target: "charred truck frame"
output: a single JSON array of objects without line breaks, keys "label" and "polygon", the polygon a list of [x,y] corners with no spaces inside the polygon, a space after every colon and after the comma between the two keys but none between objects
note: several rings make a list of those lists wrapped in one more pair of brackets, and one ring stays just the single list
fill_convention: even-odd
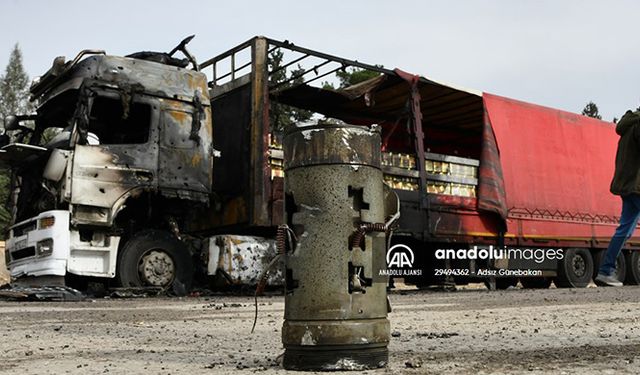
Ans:
[{"label": "charred truck frame", "polygon": [[[63,276],[67,274],[104,278],[117,278],[120,284],[166,286],[176,280],[190,287],[193,268],[190,254],[179,232],[189,217],[208,205],[211,192],[213,159],[211,113],[206,76],[198,71],[195,61],[185,48],[187,39],[170,54],[140,53],[125,57],[108,56],[102,51],[83,51],[71,62],[57,57],[52,68],[31,88],[32,98],[39,103],[36,116],[9,119],[5,130],[18,130],[13,142],[3,148],[2,160],[12,169],[12,223],[7,241],[7,260],[13,277],[28,276]],[[181,49],[188,59],[176,59],[170,55]],[[32,128],[20,125],[21,120],[34,121]],[[185,69],[190,62],[195,69]]]},{"label": "charred truck frame", "polygon": [[[382,129],[383,168],[386,181],[400,195],[402,215],[392,241],[412,248],[423,276],[405,279],[423,285],[451,280],[460,284],[474,280],[473,272],[483,269],[540,269],[542,276],[520,279],[526,287],[546,287],[555,279],[557,286],[586,287],[618,221],[619,201],[608,193],[617,139],[610,124],[570,113],[446,85],[418,76],[334,56],[263,37],[256,37],[198,65],[186,48],[186,40],[168,54],[140,53],[124,57],[109,56],[100,51],[85,51],[70,63],[58,58],[51,69],[31,90],[39,105],[36,115],[12,117],[5,125],[12,138],[0,158],[12,171],[12,221],[7,240],[7,261],[13,277],[73,275],[115,279],[122,285],[189,286],[193,273],[234,275],[265,264],[277,225],[284,223],[281,133],[270,124],[269,110],[275,105],[288,105],[359,125],[379,124]],[[563,259],[438,259],[436,250],[475,247],[563,248]],[[634,235],[620,260],[620,279],[640,284],[640,243]],[[321,84],[337,73],[354,67],[377,73],[376,77],[346,88],[330,89]],[[434,276],[434,269],[468,269],[471,274]],[[269,57],[280,50],[286,58],[277,68],[270,65]],[[495,279],[497,287],[511,286],[519,279],[512,277]],[[275,75],[295,70],[283,80],[274,80]],[[179,49],[186,55],[185,61],[172,57]],[[253,280],[245,274],[232,280]],[[32,127],[20,125],[25,120],[36,124]]]},{"label": "charred truck frame", "polygon": [[[423,77],[339,57],[263,37],[256,37],[202,64],[211,74],[211,94],[216,137],[214,141],[223,154],[214,170],[231,171],[219,165],[251,165],[242,181],[249,182],[243,203],[248,203],[249,214],[244,222],[260,227],[281,224],[282,196],[279,135],[269,122],[269,105],[289,105],[358,125],[379,124],[382,129],[382,163],[386,181],[401,198],[400,228],[394,232],[393,243],[411,247],[416,257],[413,268],[422,268],[421,276],[405,277],[408,281],[421,285],[455,282],[485,281],[492,287],[505,288],[518,282],[518,277],[487,278],[478,272],[484,269],[506,272],[487,272],[499,276],[530,270],[536,277],[519,277],[524,287],[548,287],[553,280],[559,287],[584,287],[590,282],[619,219],[620,201],[607,191],[613,172],[617,136],[610,123],[554,109],[440,83]],[[523,250],[562,250],[562,256],[485,259],[439,259],[438,250],[470,249],[475,246],[484,249],[508,247]],[[635,233],[619,258],[618,277],[629,284],[640,284],[640,240]],[[322,81],[351,67],[378,73],[375,78],[338,90],[327,88]],[[238,128],[245,128],[245,153],[233,153],[235,143],[227,143]],[[267,67],[267,57],[280,51],[289,58],[277,67]],[[275,83],[273,77],[283,70],[294,68],[288,79]],[[468,274],[436,273],[435,269],[468,270]],[[236,159],[250,156],[250,164]]]}]

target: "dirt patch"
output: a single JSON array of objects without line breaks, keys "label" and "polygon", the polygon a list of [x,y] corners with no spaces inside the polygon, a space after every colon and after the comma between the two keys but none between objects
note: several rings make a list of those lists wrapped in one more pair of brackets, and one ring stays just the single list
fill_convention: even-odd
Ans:
[{"label": "dirt patch", "polygon": [[[386,369],[365,372],[369,374],[521,374],[562,373],[567,374],[640,373],[640,303],[637,298],[640,287],[605,288],[533,290],[433,292],[403,291],[389,296],[394,310],[390,315],[392,335],[390,346],[390,363]],[[252,297],[215,296],[206,298],[160,299],[99,299],[92,301],[59,303],[0,302],[0,372],[17,374],[68,373],[244,373],[291,374],[280,367],[280,356],[283,351],[280,339],[284,304],[282,297],[264,297],[260,299],[260,317],[254,334],[250,334],[253,316]]]}]

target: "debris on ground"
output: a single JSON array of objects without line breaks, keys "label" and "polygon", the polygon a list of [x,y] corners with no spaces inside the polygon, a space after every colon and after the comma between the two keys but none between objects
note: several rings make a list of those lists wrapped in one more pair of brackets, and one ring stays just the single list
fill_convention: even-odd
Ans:
[{"label": "debris on ground", "polygon": [[420,360],[416,359],[411,359],[406,361],[405,362],[405,367],[408,368],[418,368],[422,367],[422,363]]},{"label": "debris on ground", "polygon": [[160,296],[166,293],[166,289],[161,287],[121,287],[117,288],[110,288],[109,291],[110,292],[109,296],[112,298],[136,298],[155,297]]},{"label": "debris on ground", "polygon": [[416,336],[421,337],[425,337],[428,339],[446,339],[451,337],[458,336],[458,333],[453,332],[451,333],[442,333],[428,332],[426,333],[417,333]]},{"label": "debris on ground", "polygon": [[[638,286],[619,288],[586,288],[573,291],[567,289],[521,290],[490,293],[483,290],[468,290],[458,293],[448,293],[417,291],[404,295],[392,292],[389,296],[396,309],[390,316],[391,331],[402,335],[390,341],[388,366],[385,370],[368,371],[370,375],[385,374],[538,374],[543,373],[592,374],[613,373],[640,374],[640,328],[638,324]],[[220,294],[213,297],[189,298],[136,298],[130,299],[94,298],[72,304],[60,302],[28,303],[0,301],[0,323],[3,327],[1,373],[26,374],[41,374],[49,372],[79,374],[96,373],[128,373],[197,374],[201,373],[284,374],[281,363],[282,344],[280,340],[284,307],[284,296],[262,297],[258,303],[263,303],[254,334],[249,334],[254,309],[253,298]],[[550,305],[545,299],[551,297],[558,302]]]},{"label": "debris on ground", "polygon": [[0,291],[0,299],[9,300],[38,301],[82,301],[87,297],[81,292],[68,286],[49,286],[33,287],[11,286],[5,286]]}]

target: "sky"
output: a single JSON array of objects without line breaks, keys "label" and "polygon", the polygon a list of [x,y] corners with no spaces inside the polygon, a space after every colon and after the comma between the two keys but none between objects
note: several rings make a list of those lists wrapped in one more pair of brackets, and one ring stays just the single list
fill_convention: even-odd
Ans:
[{"label": "sky", "polygon": [[579,113],[588,101],[595,101],[606,121],[620,116],[628,109],[640,106],[640,52],[638,47],[640,0],[506,0],[380,1],[376,0],[270,1],[170,1],[112,0],[106,1],[46,0],[0,0],[0,70],[4,71],[11,50],[17,42],[23,53],[25,67],[30,77],[41,75],[50,67],[54,57],[62,55],[72,59],[81,49],[94,48],[121,55],[143,50],[168,51],[187,35],[197,34],[188,47],[201,62],[257,35],[263,35],[334,55],[391,68],[398,68],[442,82]]}]

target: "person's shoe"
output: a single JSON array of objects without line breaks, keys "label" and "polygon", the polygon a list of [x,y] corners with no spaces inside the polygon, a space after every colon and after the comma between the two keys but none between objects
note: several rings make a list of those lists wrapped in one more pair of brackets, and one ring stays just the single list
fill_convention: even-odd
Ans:
[{"label": "person's shoe", "polygon": [[623,283],[618,280],[615,276],[611,275],[607,275],[601,274],[599,273],[595,279],[595,281],[600,283],[606,286],[619,287],[623,286]]}]

